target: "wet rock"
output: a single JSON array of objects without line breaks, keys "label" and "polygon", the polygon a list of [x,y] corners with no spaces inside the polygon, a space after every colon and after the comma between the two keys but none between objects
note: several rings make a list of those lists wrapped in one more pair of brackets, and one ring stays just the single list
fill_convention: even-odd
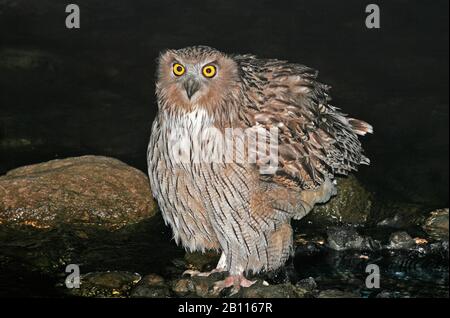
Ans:
[{"label": "wet rock", "polygon": [[333,227],[327,230],[327,246],[332,249],[338,251],[349,250],[353,249],[358,250],[371,250],[380,248],[380,244],[379,242],[368,237],[363,237],[357,232],[355,228],[347,226],[342,227]]},{"label": "wet rock", "polygon": [[132,289],[131,293],[131,297],[140,298],[165,298],[170,297],[170,291],[164,280],[161,276],[155,274],[151,274],[143,277],[136,286]]},{"label": "wet rock", "polygon": [[299,298],[312,298],[317,296],[318,292],[317,287],[318,289],[318,286],[316,282],[313,277],[309,277],[298,281],[295,285],[295,290]]},{"label": "wet rock", "polygon": [[289,283],[284,284],[270,285],[266,286],[264,283],[259,281],[250,287],[246,288],[242,288],[240,292],[240,297],[245,298],[296,298],[303,297],[304,295],[303,291],[296,289],[296,287]]},{"label": "wet rock", "polygon": [[[218,281],[222,280],[226,277],[224,273],[214,273],[207,277],[201,277],[197,276],[191,277],[184,277],[180,279],[174,280],[170,285],[172,286],[172,290],[177,296],[184,297],[192,297],[211,298],[215,298],[220,295],[213,291],[214,284]],[[224,296],[226,293],[224,290]]]},{"label": "wet rock", "polygon": [[430,213],[429,217],[424,221],[423,229],[434,239],[440,241],[449,240],[449,208],[436,210]]},{"label": "wet rock", "polygon": [[82,224],[99,226],[103,228],[116,229],[153,216],[156,212],[156,205],[152,198],[147,178],[144,173],[112,158],[93,156],[84,156],[59,160],[54,160],[44,163],[27,166],[15,169],[0,177],[0,224],[27,225],[37,228],[51,228],[59,224]]},{"label": "wet rock", "polygon": [[357,294],[352,292],[338,290],[336,289],[327,289],[329,290],[324,290],[319,293],[317,297],[318,298],[359,298],[361,297]]},{"label": "wet rock", "polygon": [[381,227],[387,227],[397,229],[405,229],[414,226],[423,222],[423,207],[422,205],[405,202],[401,202],[386,200],[380,200],[380,202],[377,201],[375,205],[369,222]]},{"label": "wet rock", "polygon": [[149,286],[163,286],[165,285],[165,281],[164,278],[156,274],[150,274],[145,276],[140,280],[140,284],[143,284]]},{"label": "wet rock", "polygon": [[415,240],[406,232],[404,231],[400,231],[402,232],[396,232],[391,234],[389,241],[389,243],[388,248],[393,249],[408,249],[413,248],[416,244]]},{"label": "wet rock", "polygon": [[93,272],[81,276],[80,284],[80,288],[74,288],[69,290],[70,295],[85,297],[125,297],[129,295],[130,289],[141,280],[141,276],[139,274],[135,273],[116,271],[111,271],[109,272]]},{"label": "wet rock", "polygon": [[376,295],[376,298],[410,298],[410,296],[407,292],[389,291],[382,291]]},{"label": "wet rock", "polygon": [[346,178],[339,178],[337,186],[337,195],[331,199],[328,203],[315,206],[313,210],[304,220],[306,222],[310,222],[315,225],[348,224],[353,224],[360,225],[365,223],[369,218],[372,206],[373,196],[353,175]]},{"label": "wet rock", "polygon": [[258,298],[296,298],[311,297],[313,289],[315,289],[314,280],[309,280],[294,286],[290,283],[276,284],[270,284],[259,277],[248,278],[251,280],[256,280],[255,284],[247,288],[241,288],[239,292],[234,295],[230,295],[231,289],[225,289],[218,293],[214,290],[214,284],[219,281],[225,278],[226,274],[220,273],[216,273],[206,277],[187,277],[175,280],[171,284],[173,293],[179,297],[199,297],[204,298],[227,297]]},{"label": "wet rock", "polygon": [[186,265],[189,269],[201,271],[207,271],[215,268],[220,257],[220,254],[214,251],[207,251],[203,253],[199,252],[186,253],[184,259]]},{"label": "wet rock", "polygon": [[186,296],[191,293],[195,293],[195,287],[194,283],[191,279],[185,278],[181,278],[183,279],[176,280],[173,284],[173,285],[172,289],[175,294],[179,296]]},{"label": "wet rock", "polygon": [[204,278],[202,277],[195,277],[192,279],[194,284],[195,291],[195,295],[199,297],[205,298],[218,297],[219,295],[215,292],[213,291],[214,283],[220,280],[221,279],[217,279],[213,278],[216,276],[212,275],[209,277]]},{"label": "wet rock", "polygon": [[383,220],[377,223],[377,226],[383,227],[387,227],[396,229],[400,229],[409,227],[413,225],[410,220],[408,220],[406,216],[398,214],[396,214],[392,217],[383,219]]},{"label": "wet rock", "polygon": [[430,244],[429,246],[431,251],[436,251],[448,259],[449,257],[449,241],[441,241],[443,242],[438,242]]},{"label": "wet rock", "polygon": [[314,279],[315,278],[309,277],[299,281],[296,283],[296,287],[303,289],[307,291],[312,291],[316,289],[317,289],[317,284]]},{"label": "wet rock", "polygon": [[228,297],[257,298],[293,298],[306,297],[309,295],[310,291],[300,286],[295,286],[289,283],[277,284],[271,285],[259,277],[249,278],[251,280],[256,280],[257,282],[249,288],[241,288],[237,294],[233,295],[230,294],[231,289],[225,289],[218,293],[214,290],[214,284],[219,281],[225,278],[227,274],[221,273],[216,273],[206,277],[186,277],[175,280],[171,283],[173,293],[179,297],[198,297],[205,298]]},{"label": "wet rock", "polygon": [[297,245],[296,248],[295,253],[296,255],[307,256],[319,255],[325,252],[325,248],[323,244],[319,244],[315,242],[306,242],[303,244]]},{"label": "wet rock", "polygon": [[169,298],[170,296],[170,291],[168,287],[164,286],[147,286],[139,285],[131,291],[131,297],[136,298]]}]

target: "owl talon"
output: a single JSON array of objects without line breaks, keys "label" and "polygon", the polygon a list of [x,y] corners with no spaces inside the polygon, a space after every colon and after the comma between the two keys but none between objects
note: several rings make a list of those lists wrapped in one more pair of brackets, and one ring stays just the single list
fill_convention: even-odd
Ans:
[{"label": "owl talon", "polygon": [[183,272],[182,276],[187,275],[191,276],[192,277],[209,277],[211,274],[216,273],[222,272],[225,270],[216,268],[212,270],[207,272],[202,272],[195,270],[187,270]]},{"label": "owl talon", "polygon": [[188,275],[192,277],[197,276],[202,272],[195,270],[185,270],[182,274],[182,276]]},{"label": "owl talon", "polygon": [[217,294],[221,292],[223,289],[227,288],[232,287],[230,294],[230,296],[237,294],[240,290],[241,286],[246,288],[252,286],[257,281],[251,281],[247,279],[242,275],[230,275],[232,276],[228,276],[225,280],[219,281],[215,283],[213,288],[213,292]]}]

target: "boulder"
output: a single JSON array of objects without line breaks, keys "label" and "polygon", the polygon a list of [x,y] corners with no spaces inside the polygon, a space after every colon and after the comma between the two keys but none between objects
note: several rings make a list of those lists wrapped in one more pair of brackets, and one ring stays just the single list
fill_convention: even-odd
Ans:
[{"label": "boulder", "polygon": [[68,294],[74,296],[107,298],[112,297],[125,297],[129,296],[131,288],[137,284],[141,280],[141,276],[139,274],[135,273],[120,271],[109,271],[105,272],[92,272],[80,276],[80,287],[76,288],[68,289]]},{"label": "boulder", "polygon": [[415,241],[408,233],[404,231],[399,231],[401,232],[396,232],[391,234],[389,241],[390,242],[388,246],[388,248],[393,249],[409,249],[415,247],[416,244]]},{"label": "boulder", "polygon": [[345,178],[337,178],[337,195],[332,198],[327,203],[320,205],[316,205],[310,213],[304,220],[318,226],[325,225],[348,224],[353,224],[362,225],[369,219],[373,202],[373,195],[353,176],[351,175]]},{"label": "boulder", "polygon": [[145,276],[144,276],[136,286],[131,292],[131,297],[138,298],[165,298],[170,297],[170,291],[163,278],[156,274],[150,274]]},{"label": "boulder", "polygon": [[259,281],[255,283],[255,284],[248,288],[242,288],[240,292],[240,297],[243,298],[303,298],[304,294],[302,290],[298,290],[295,286],[289,283],[280,284],[274,285],[268,285]]},{"label": "boulder", "polygon": [[153,216],[158,209],[153,199],[146,175],[142,172],[123,163],[117,159],[95,156],[83,156],[47,162],[23,167],[15,169],[0,177],[0,224],[29,225],[38,228],[52,228],[61,224],[81,224],[98,226],[110,229],[117,229]]},{"label": "boulder", "polygon": [[318,298],[359,298],[361,297],[357,294],[353,292],[343,291],[335,289],[331,289],[327,290],[324,290],[319,293]]},{"label": "boulder", "polygon": [[430,213],[429,217],[424,222],[423,228],[430,236],[436,240],[440,241],[444,241],[449,239],[449,209],[449,208],[436,210]]},{"label": "boulder", "polygon": [[332,249],[337,251],[352,250],[375,250],[380,249],[381,245],[378,241],[373,239],[369,237],[365,237],[360,235],[355,228],[348,226],[343,226],[341,227],[332,227],[327,230],[327,246]]},{"label": "boulder", "polygon": [[202,271],[207,271],[211,270],[216,267],[218,261],[221,255],[217,252],[208,250],[203,253],[201,252],[186,252],[184,259],[187,269]]}]

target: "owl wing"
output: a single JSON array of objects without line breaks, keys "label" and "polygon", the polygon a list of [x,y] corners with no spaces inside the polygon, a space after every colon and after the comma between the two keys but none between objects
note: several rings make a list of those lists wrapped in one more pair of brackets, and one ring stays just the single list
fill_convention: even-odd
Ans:
[{"label": "owl wing", "polygon": [[[357,135],[364,135],[373,131],[372,126],[363,121],[347,117],[335,107],[329,104],[331,99],[328,94],[330,87],[315,80],[319,72],[305,66],[278,60],[262,60],[250,55],[242,55],[235,58],[241,70],[242,85],[244,86],[244,104],[241,108],[239,117],[246,127],[261,127],[265,129],[278,128],[278,167],[275,175],[294,181],[303,189],[315,189],[328,178],[333,179],[335,174],[347,175],[351,170],[357,170],[358,165],[370,163],[369,159],[363,155],[363,150]],[[262,160],[255,163],[260,166],[266,163]]]}]

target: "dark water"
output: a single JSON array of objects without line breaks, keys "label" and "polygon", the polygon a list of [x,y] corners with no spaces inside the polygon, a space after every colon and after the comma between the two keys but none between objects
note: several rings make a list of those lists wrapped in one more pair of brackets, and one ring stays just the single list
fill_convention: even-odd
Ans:
[{"label": "dark water", "polygon": [[[395,250],[388,248],[388,238],[391,231],[387,229],[359,229],[363,233],[369,234],[384,245],[380,248],[358,250],[336,251],[317,244],[310,244],[298,247],[293,262],[295,273],[288,278],[292,281],[313,277],[321,289],[336,289],[354,293],[360,297],[371,298],[383,295],[394,298],[424,297],[428,298],[439,297],[448,297],[449,276],[448,271],[448,246],[437,243],[433,247],[425,246],[408,250]],[[380,288],[367,288],[366,279],[370,272],[366,271],[368,265],[378,265],[380,273]],[[321,230],[313,229],[301,229],[306,233],[311,232],[315,235]],[[409,229],[410,234],[416,229]],[[416,234],[424,235],[419,230]]]},{"label": "dark water", "polygon": [[41,297],[54,296],[68,296],[66,288],[56,288],[63,283],[66,276],[65,268],[67,264],[78,264],[81,273],[109,271],[119,271],[136,272],[142,274],[157,273],[166,277],[171,275],[170,268],[174,259],[183,259],[184,250],[177,247],[171,239],[171,232],[163,223],[162,219],[158,217],[154,220],[146,221],[112,232],[94,228],[90,229],[85,227],[65,226],[49,230],[27,229],[22,230],[10,229],[0,231],[0,244],[1,248],[0,259],[0,297],[23,296]]},{"label": "dark water", "polygon": [[[50,1],[0,0],[0,173],[22,165],[71,156],[95,154],[115,157],[146,171],[145,153],[151,124],[157,110],[154,95],[155,60],[161,50],[199,44],[209,45],[229,53],[253,53],[263,57],[286,59],[319,69],[321,81],[333,86],[334,104],[353,116],[370,122],[375,128],[375,134],[364,139],[363,145],[373,164],[361,170],[358,176],[377,196],[379,201],[396,199],[429,207],[448,207],[448,115],[448,1],[377,1],[381,9],[381,30],[367,30],[364,25],[366,3],[362,1],[299,1],[295,0],[277,1],[218,1],[159,1],[77,0],[81,9],[81,30],[67,30],[64,25],[66,1]],[[153,271],[164,268],[173,256],[182,252],[167,242],[167,259],[157,263],[149,255],[133,267]],[[436,280],[412,279],[409,272],[402,277],[393,277],[392,289],[402,281],[408,286],[415,286],[416,295],[423,288],[425,295],[433,291],[424,287]],[[155,249],[146,252],[137,246],[134,255],[131,248],[123,250],[130,255],[119,254],[127,262],[117,261],[114,266],[127,268],[134,256],[155,254]],[[343,284],[339,269],[322,269],[329,277],[330,285]],[[51,286],[53,281],[34,273],[22,280],[43,281],[33,286]],[[12,272],[2,272],[1,282],[18,275]],[[335,265],[336,257],[328,255],[323,257]],[[382,261],[390,262],[390,258],[382,254]],[[102,268],[95,262],[91,262],[92,268]],[[338,266],[344,273],[355,272]],[[109,245],[112,251],[116,245],[112,241]],[[10,260],[6,257],[2,262],[6,265]],[[427,277],[427,270],[422,270],[423,277]]]},{"label": "dark water", "polygon": [[[180,278],[182,273],[186,268],[183,261],[184,250],[176,246],[172,240],[170,231],[158,217],[156,221],[146,221],[123,229],[113,233],[96,229],[66,227],[49,230],[0,231],[0,238],[0,297],[66,297],[71,296],[63,284],[66,275],[65,268],[66,264],[79,264],[81,273],[109,271],[123,271],[145,275],[153,272],[164,277],[167,281]],[[317,284],[317,290],[322,291],[331,289],[351,293],[362,298],[371,298],[383,295],[390,298],[421,297],[449,297],[448,243],[434,243],[435,247],[426,246],[409,250],[393,250],[386,248],[387,239],[392,230],[384,229],[360,229],[361,233],[369,234],[382,243],[383,247],[370,250],[351,250],[337,252],[316,242],[317,235],[324,234],[322,229],[305,226],[300,231],[307,240],[308,244],[299,244],[292,258],[278,271],[260,275],[257,279],[265,279],[273,284],[289,282],[295,284],[304,279],[312,277]],[[380,288],[371,289],[366,287],[366,266],[374,263],[380,267]],[[213,258],[208,266],[213,268],[218,258]]]}]

